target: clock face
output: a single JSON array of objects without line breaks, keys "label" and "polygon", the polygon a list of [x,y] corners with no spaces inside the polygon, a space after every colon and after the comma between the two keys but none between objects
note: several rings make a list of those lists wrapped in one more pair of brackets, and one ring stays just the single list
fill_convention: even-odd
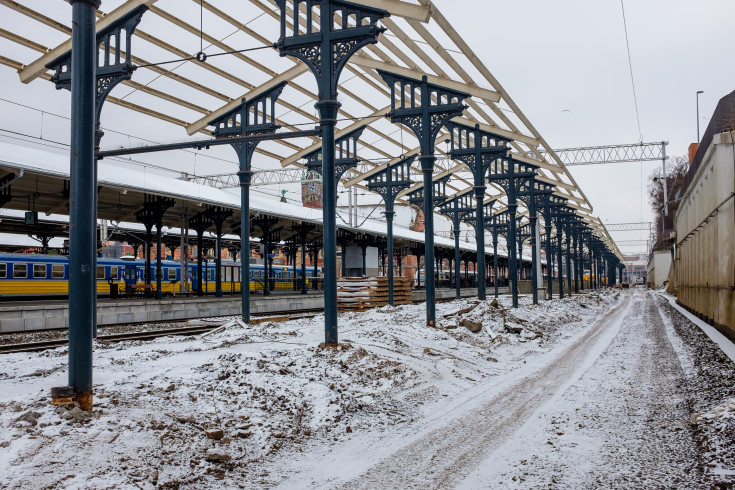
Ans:
[{"label": "clock face", "polygon": [[308,191],[312,193],[316,193],[317,191],[317,183],[315,182],[310,182],[307,187]]}]

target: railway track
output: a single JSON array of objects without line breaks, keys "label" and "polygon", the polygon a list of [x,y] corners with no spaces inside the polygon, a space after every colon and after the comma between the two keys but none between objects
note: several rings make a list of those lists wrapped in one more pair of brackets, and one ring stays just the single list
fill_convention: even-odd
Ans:
[{"label": "railway track", "polygon": [[[100,342],[118,342],[132,340],[150,340],[167,336],[187,336],[203,334],[221,328],[223,324],[206,323],[202,325],[150,331],[123,333],[98,336],[96,340]],[[0,345],[0,354],[8,353],[37,352],[64,346],[68,344],[68,339],[61,339],[37,342]],[[261,315],[253,315],[254,318],[265,320],[272,318],[276,321],[282,321],[314,317],[323,310],[312,309],[286,312],[271,312]]]}]

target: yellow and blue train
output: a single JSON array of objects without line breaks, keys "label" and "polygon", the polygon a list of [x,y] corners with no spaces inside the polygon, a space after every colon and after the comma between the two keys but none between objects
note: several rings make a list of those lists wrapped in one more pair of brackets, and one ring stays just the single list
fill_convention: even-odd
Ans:
[{"label": "yellow and blue train", "polygon": [[[55,255],[0,253],[0,298],[69,296],[68,280],[68,256]],[[144,282],[145,260],[127,258],[97,258],[97,295],[106,297],[116,285],[119,294],[156,291],[156,260],[151,261],[151,288],[146,288]],[[273,274],[269,279],[262,264],[250,264],[250,291],[263,291],[267,284],[270,290],[292,290],[301,288],[301,269],[290,266],[272,265]],[[181,263],[165,259],[162,263],[162,291],[167,294],[178,293],[182,279]],[[222,290],[226,293],[239,293],[241,264],[234,261],[221,261]],[[202,292],[212,294],[215,290],[215,262],[211,260],[203,264]],[[200,291],[196,262],[190,264],[184,278],[188,283],[188,291]],[[306,267],[307,286],[311,288],[320,284],[319,278],[315,280],[313,267]],[[320,267],[316,272],[317,276],[322,272]]]}]

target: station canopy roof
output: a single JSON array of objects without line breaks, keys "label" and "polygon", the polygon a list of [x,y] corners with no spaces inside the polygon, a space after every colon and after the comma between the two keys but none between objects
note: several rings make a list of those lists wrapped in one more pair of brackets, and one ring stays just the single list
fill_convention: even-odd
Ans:
[{"label": "station canopy roof", "polygon": [[[210,137],[214,128],[207,123],[239,105],[241,101],[283,81],[289,82],[279,98],[276,112],[277,122],[285,131],[313,128],[319,121],[313,104],[318,100],[315,78],[304,63],[293,58],[281,57],[273,47],[280,34],[280,11],[275,0],[104,0],[98,14],[98,30],[143,3],[149,7],[134,34],[132,48],[133,62],[139,67],[130,79],[114,90],[105,103],[124,108],[130,131],[134,133],[139,118],[152,117],[170,134],[171,127],[177,127],[180,140]],[[337,137],[365,124],[358,148],[359,165],[342,176],[342,185],[366,188],[364,177],[404,156],[419,153],[419,144],[411,131],[385,118],[390,109],[390,90],[378,74],[379,69],[414,78],[428,77],[429,82],[470,94],[464,114],[453,121],[470,125],[480,124],[480,128],[511,139],[513,157],[539,166],[539,179],[555,186],[555,193],[565,199],[619,258],[623,259],[600,219],[594,216],[591,204],[560,159],[498,81],[431,0],[362,0],[355,2],[387,10],[391,14],[379,23],[388,30],[380,35],[379,42],[353,54],[341,75],[338,97],[342,105],[336,132]],[[44,66],[71,48],[71,10],[66,2],[33,2],[29,0],[0,0],[0,63],[17,70],[22,83],[51,78],[52,72]],[[259,168],[277,168],[304,165],[303,156],[321,146],[319,137],[264,141],[257,147]],[[436,138],[435,180],[451,174],[447,193],[467,193],[473,185],[473,176],[465,164],[449,159],[446,130]],[[503,189],[488,184],[487,199],[498,198],[504,203]],[[514,63],[512,55],[499,50],[495,63]],[[418,184],[422,176],[417,159],[411,177]],[[201,50],[209,55],[204,63],[192,58]],[[200,164],[199,175],[208,174]],[[151,141],[164,142],[149,134]],[[102,149],[110,149],[102,139]],[[103,109],[102,126],[106,123]]]}]

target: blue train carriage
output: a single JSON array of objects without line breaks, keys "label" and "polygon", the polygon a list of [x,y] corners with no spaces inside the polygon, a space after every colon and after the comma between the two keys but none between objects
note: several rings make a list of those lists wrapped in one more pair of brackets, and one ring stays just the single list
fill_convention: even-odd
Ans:
[{"label": "blue train carriage", "polygon": [[[68,257],[59,255],[23,254],[1,253],[0,258],[0,297],[22,297],[69,296],[68,278],[69,279]],[[128,285],[143,286],[144,261],[140,259],[134,260],[97,258],[96,275],[98,295],[109,295],[112,283],[117,286],[118,292],[124,294]],[[164,282],[162,289],[166,292],[173,292],[175,286],[181,279],[179,264],[171,261],[163,261]],[[155,265],[152,265],[151,277],[155,279]]]},{"label": "blue train carriage", "polygon": [[[221,271],[222,291],[225,293],[240,293],[240,276],[241,266],[239,262],[222,260],[221,263]],[[216,263],[212,260],[208,260],[204,265],[202,280],[203,285],[202,290],[206,293],[212,293],[216,292]],[[198,268],[196,262],[190,262],[188,266],[189,278],[192,291],[199,291],[199,276],[197,273]]]},{"label": "blue train carriage", "polygon": [[0,297],[44,296],[63,295],[68,295],[68,257],[36,254],[22,254],[0,253]]},{"label": "blue train carriage", "polygon": [[[0,253],[0,297],[68,296],[68,257],[59,255],[25,254]],[[151,285],[148,289],[144,283],[145,260],[128,257],[118,259],[98,258],[96,274],[98,295],[106,296],[111,294],[111,285],[116,285],[119,295],[136,292],[155,291],[157,286],[155,259],[151,263]],[[284,290],[301,289],[300,267],[275,265],[270,283],[270,290]],[[165,260],[162,263],[162,290],[166,295],[178,292],[182,278],[180,262]],[[222,261],[222,290],[226,293],[239,293],[241,265],[235,261]],[[252,291],[262,291],[266,283],[263,264],[251,264],[249,285]],[[216,290],[214,261],[207,261],[202,289],[211,294]],[[198,278],[196,272],[196,263],[190,263],[188,273],[184,277],[190,284],[190,290],[198,291]],[[313,280],[314,268],[309,266],[306,270],[307,287],[318,285]],[[317,275],[322,271],[319,267]]]},{"label": "blue train carriage", "polygon": [[[148,289],[145,284],[145,260],[131,257],[123,257],[119,259],[98,259],[98,295],[100,291],[100,281],[104,280],[108,286],[106,290],[109,294],[111,283],[117,284],[119,294],[152,291],[157,291],[157,269],[155,259],[151,260],[150,273],[151,285]],[[166,294],[173,294],[179,291],[180,283],[182,279],[180,263],[175,261],[163,260],[161,264],[162,268],[162,283],[161,290]],[[106,274],[103,279],[101,267],[105,267]],[[114,274],[116,265],[118,269],[118,275]]]}]

